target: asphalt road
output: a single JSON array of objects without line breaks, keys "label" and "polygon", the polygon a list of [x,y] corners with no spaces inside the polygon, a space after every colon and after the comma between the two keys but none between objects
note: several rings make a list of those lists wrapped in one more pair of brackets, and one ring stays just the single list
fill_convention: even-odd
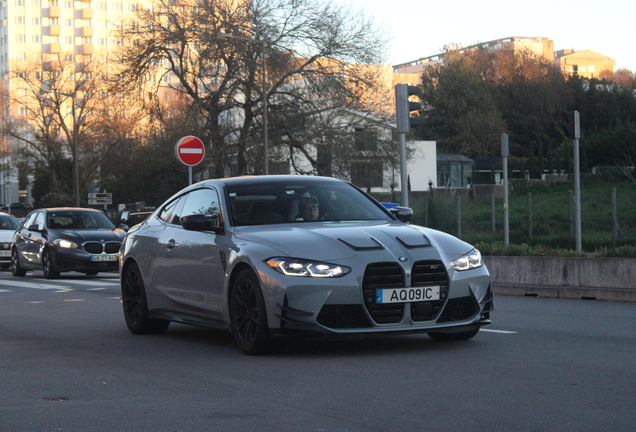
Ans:
[{"label": "asphalt road", "polygon": [[39,272],[15,279],[7,272],[0,272],[0,431],[420,431],[632,431],[636,430],[636,304],[518,297],[497,296],[493,324],[467,343],[439,343],[423,335],[335,343],[299,342],[277,355],[251,357],[241,354],[228,333],[173,324],[164,336],[134,336],[127,331],[123,318],[116,275],[92,277],[71,274],[56,281],[46,281]]}]

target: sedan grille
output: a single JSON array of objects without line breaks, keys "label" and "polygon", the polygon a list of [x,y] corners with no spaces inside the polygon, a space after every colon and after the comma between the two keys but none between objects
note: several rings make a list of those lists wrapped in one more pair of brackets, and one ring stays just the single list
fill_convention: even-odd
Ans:
[{"label": "sedan grille", "polygon": [[105,249],[105,253],[110,254],[118,253],[120,249],[121,243],[117,242],[110,242],[105,244],[104,249]]},{"label": "sedan grille", "polygon": [[100,254],[104,252],[110,254],[118,253],[121,245],[121,243],[117,242],[109,242],[104,244],[97,242],[86,242],[83,246],[85,251],[91,254]]},{"label": "sedan grille", "polygon": [[442,313],[437,322],[448,322],[465,320],[471,318],[478,310],[478,306],[476,300],[471,296],[464,297],[449,299]]},{"label": "sedan grille", "polygon": [[94,242],[90,242],[88,243],[84,243],[83,247],[86,252],[93,254],[101,254],[103,251],[103,245],[100,243]]},{"label": "sedan grille", "polygon": [[335,329],[354,328],[365,328],[372,327],[361,305],[351,304],[343,304],[341,305],[324,305],[321,310],[316,320],[320,324],[326,327]]},{"label": "sedan grille", "polygon": [[448,276],[444,265],[441,261],[431,260],[415,262],[412,269],[412,286],[416,287],[435,286],[440,286],[440,299],[435,301],[411,303],[411,316],[414,321],[419,321],[430,320],[437,316],[446,300],[448,288]]},{"label": "sedan grille", "polygon": [[393,304],[376,304],[376,289],[389,288],[398,288],[404,286],[404,276],[403,271],[400,265],[394,262],[372,263],[366,268],[362,284],[364,303],[373,321],[379,324],[386,324],[397,323],[401,321],[404,311],[404,304],[397,303]]}]

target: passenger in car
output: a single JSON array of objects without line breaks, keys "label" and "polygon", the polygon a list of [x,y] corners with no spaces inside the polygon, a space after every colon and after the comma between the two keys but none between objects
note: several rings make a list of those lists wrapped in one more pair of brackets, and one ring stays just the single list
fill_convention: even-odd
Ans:
[{"label": "passenger in car", "polygon": [[318,220],[320,214],[319,203],[317,198],[313,196],[309,196],[311,197],[301,199],[299,203],[299,215],[303,221],[314,221]]}]

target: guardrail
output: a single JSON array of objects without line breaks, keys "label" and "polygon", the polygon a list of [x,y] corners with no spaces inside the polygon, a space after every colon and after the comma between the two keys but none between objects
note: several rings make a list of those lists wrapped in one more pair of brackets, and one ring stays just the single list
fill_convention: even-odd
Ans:
[{"label": "guardrail", "polygon": [[491,275],[494,294],[596,300],[630,302],[636,302],[636,258],[598,258],[594,257],[578,258],[505,256],[485,256],[484,260]]}]

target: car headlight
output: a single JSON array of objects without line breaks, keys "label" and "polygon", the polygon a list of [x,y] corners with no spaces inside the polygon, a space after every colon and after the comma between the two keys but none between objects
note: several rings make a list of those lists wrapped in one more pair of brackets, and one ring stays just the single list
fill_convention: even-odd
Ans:
[{"label": "car headlight", "polygon": [[340,277],[345,275],[351,271],[349,267],[315,261],[290,258],[271,258],[265,262],[271,267],[277,271],[288,276],[311,277]]},{"label": "car headlight", "polygon": [[452,261],[450,264],[452,268],[458,271],[463,271],[475,268],[481,267],[483,263],[482,260],[481,253],[477,249],[473,249],[473,250],[466,254]]},{"label": "car headlight", "polygon": [[64,248],[76,248],[79,246],[75,243],[71,242],[67,240],[60,239],[56,239],[53,243],[58,246]]}]

